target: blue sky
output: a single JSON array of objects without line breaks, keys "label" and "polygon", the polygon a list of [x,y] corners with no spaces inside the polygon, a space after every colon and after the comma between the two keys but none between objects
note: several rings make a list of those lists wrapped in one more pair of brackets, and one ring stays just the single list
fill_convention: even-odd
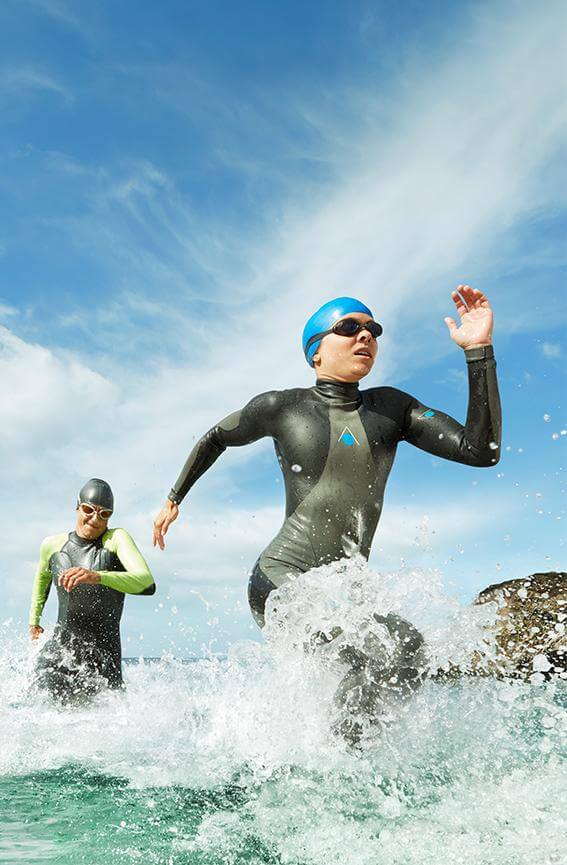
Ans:
[{"label": "blue sky", "polygon": [[[310,384],[312,376],[298,348],[302,322],[315,307],[335,294],[350,293],[366,299],[385,327],[379,360],[367,385],[395,384],[461,419],[467,410],[464,362],[443,324],[453,286],[465,281],[484,290],[495,306],[495,339],[504,411],[504,452],[500,465],[489,473],[443,463],[405,445],[399,449],[371,562],[376,568],[429,567],[441,569],[449,592],[465,600],[490,582],[564,566],[565,361],[566,175],[567,114],[563,92],[565,8],[561,3],[332,3],[66,3],[61,0],[7,0],[0,9],[0,381],[3,417],[0,433],[3,482],[1,569],[7,618],[25,622],[35,557],[42,537],[72,527],[74,494],[89,475],[108,477],[117,492],[116,522],[131,530],[153,567],[162,594],[154,600],[130,599],[124,624],[128,652],[197,651],[212,640],[216,649],[239,637],[257,637],[245,601],[246,571],[282,521],[282,486],[269,442],[225,454],[189,496],[164,555],[150,548],[151,522],[195,439],[218,419],[264,389]],[[53,621],[56,605],[51,598],[44,620]]]}]

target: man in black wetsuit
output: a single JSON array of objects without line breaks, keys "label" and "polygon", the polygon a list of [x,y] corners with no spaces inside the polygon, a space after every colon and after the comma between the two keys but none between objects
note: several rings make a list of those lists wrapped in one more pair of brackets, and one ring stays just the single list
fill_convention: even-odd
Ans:
[{"label": "man in black wetsuit", "polygon": [[58,617],[53,636],[42,649],[37,664],[37,683],[58,697],[67,698],[79,693],[93,693],[103,684],[115,689],[122,684],[120,626],[125,594],[153,595],[156,585],[145,561],[130,535],[123,528],[109,529],[107,525],[115,506],[111,487],[104,480],[93,478],[79,491],[75,531],[46,537],[41,545],[39,562],[34,581],[29,621],[30,635],[34,641],[44,631],[39,623],[52,583],[56,587],[58,598]]},{"label": "man in black wetsuit", "polygon": [[[189,489],[229,446],[242,446],[266,436],[272,437],[284,477],[286,493],[286,516],[280,531],[260,555],[249,582],[249,602],[258,625],[264,624],[264,607],[269,593],[294,575],[358,552],[367,558],[381,512],[385,485],[400,441],[406,441],[434,455],[472,466],[491,467],[499,461],[501,436],[501,415],[492,342],[493,314],[484,293],[461,284],[451,295],[461,320],[460,326],[451,318],[445,318],[452,339],[465,351],[469,383],[469,404],[465,427],[441,411],[426,406],[410,395],[393,387],[378,387],[360,391],[357,383],[371,371],[377,354],[377,337],[383,332],[367,306],[352,298],[338,298],[324,305],[308,321],[302,338],[306,360],[318,373],[315,387],[268,392],[253,398],[244,408],[226,417],[204,435],[194,447],[154,524],[154,543],[165,549],[164,537]],[[415,629],[401,638],[418,652]]]}]

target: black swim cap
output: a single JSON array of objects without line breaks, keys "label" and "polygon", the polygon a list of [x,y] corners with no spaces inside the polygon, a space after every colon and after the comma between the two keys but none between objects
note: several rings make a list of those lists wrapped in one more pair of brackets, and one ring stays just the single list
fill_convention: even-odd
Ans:
[{"label": "black swim cap", "polygon": [[110,486],[106,481],[96,478],[92,478],[84,484],[79,493],[77,504],[86,503],[99,506],[110,510],[114,510],[114,497]]}]

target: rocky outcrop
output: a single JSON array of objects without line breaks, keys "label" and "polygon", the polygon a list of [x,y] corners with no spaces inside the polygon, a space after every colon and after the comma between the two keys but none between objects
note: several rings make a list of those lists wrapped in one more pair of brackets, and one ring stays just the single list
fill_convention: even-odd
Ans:
[{"label": "rocky outcrop", "polygon": [[475,604],[495,603],[497,607],[497,619],[486,638],[495,641],[495,660],[486,663],[481,651],[474,660],[473,667],[477,672],[510,677],[522,678],[536,682],[557,676],[567,679],[567,572],[548,572],[534,574],[522,579],[510,580],[490,586],[481,591],[475,600]]}]

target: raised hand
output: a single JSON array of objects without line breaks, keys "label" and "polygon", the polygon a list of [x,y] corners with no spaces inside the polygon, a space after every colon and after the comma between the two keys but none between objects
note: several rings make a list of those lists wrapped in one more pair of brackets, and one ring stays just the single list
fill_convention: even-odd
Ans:
[{"label": "raised hand", "polygon": [[176,520],[179,514],[179,507],[168,498],[165,504],[156,518],[154,522],[153,542],[154,548],[157,544],[163,551],[165,547],[165,543],[164,539],[170,524]]},{"label": "raised hand", "polygon": [[451,338],[462,348],[466,349],[476,346],[492,345],[493,315],[489,301],[482,292],[467,285],[458,285],[456,290],[451,295],[461,320],[460,327],[453,318],[447,316],[444,320],[449,330]]}]

